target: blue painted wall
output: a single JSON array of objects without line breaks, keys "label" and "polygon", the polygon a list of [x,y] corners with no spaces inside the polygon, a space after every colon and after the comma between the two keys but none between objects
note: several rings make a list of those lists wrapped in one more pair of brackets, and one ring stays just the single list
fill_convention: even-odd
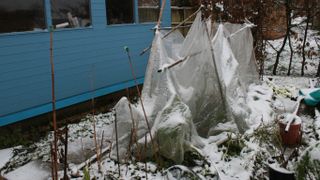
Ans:
[{"label": "blue painted wall", "polygon": [[[55,66],[57,109],[61,108],[88,100],[93,97],[97,97],[123,89],[134,85],[127,57],[123,50],[123,46],[129,46],[132,57],[135,70],[139,83],[143,83],[143,79],[148,58],[148,53],[143,56],[139,56],[140,52],[151,44],[153,37],[153,31],[154,23],[142,24],[135,22],[135,24],[106,26],[106,12],[104,0],[91,0],[91,7],[92,27],[86,28],[57,30],[53,32],[54,60]],[[50,54],[49,48],[50,44],[50,34],[47,30],[38,32],[27,32],[0,34],[0,126],[2,126],[51,111],[51,87]],[[167,0],[162,23],[163,26],[170,26],[171,20],[170,1]],[[50,4],[49,0],[45,0],[46,10],[47,27],[51,26],[51,21]],[[139,19],[135,17],[136,21]]]}]

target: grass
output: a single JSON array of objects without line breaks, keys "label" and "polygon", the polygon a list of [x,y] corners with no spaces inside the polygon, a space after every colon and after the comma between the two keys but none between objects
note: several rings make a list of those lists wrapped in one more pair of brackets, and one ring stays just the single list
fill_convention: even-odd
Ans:
[{"label": "grass", "polygon": [[[307,151],[301,158],[297,165],[296,166],[296,170],[297,178],[298,180],[311,179],[320,179],[320,160],[315,160],[311,158],[309,151]],[[320,144],[317,145],[316,148],[320,148]]]}]

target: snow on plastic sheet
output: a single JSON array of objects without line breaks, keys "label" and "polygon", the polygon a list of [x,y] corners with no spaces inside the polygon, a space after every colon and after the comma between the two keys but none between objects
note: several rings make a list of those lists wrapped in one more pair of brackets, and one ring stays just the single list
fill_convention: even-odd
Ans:
[{"label": "snow on plastic sheet", "polygon": [[253,47],[253,39],[252,35],[251,30],[246,24],[242,25],[243,24],[237,24],[225,23],[224,26],[225,33],[229,41],[232,52],[238,63],[237,71],[239,75],[239,77],[238,77],[243,85],[241,85],[245,88],[249,86],[249,84],[258,82],[258,74],[256,62]]},{"label": "snow on plastic sheet", "polygon": [[218,64],[220,65],[219,69],[221,70],[222,78],[225,84],[225,86],[229,86],[233,77],[234,77],[238,63],[233,54],[229,43],[227,39],[224,34],[224,25],[220,24],[218,28],[218,30],[213,40],[212,39],[213,44],[214,54]]},{"label": "snow on plastic sheet", "polygon": [[[246,93],[250,84],[258,81],[258,76],[254,62],[255,60],[253,53],[253,46],[252,48],[253,40],[249,27],[235,24],[230,24],[226,23],[217,25],[215,24],[213,32],[217,33],[213,36],[212,43],[214,54],[215,62],[218,68],[217,69],[220,79],[222,83],[223,95],[225,99],[227,114],[229,120],[233,120],[237,125],[240,132],[244,132],[248,128],[248,124],[246,122],[249,116],[250,110],[247,104]],[[244,47],[242,43],[247,44]]]},{"label": "snow on plastic sheet", "polygon": [[[217,131],[213,130],[219,123],[236,122],[237,128],[243,132],[247,128],[246,119],[249,118],[249,110],[246,104],[246,97],[247,81],[243,83],[240,73],[239,64],[234,55],[232,47],[228,39],[229,30],[225,29],[223,23],[219,28],[218,32],[209,36],[207,27],[207,23],[201,20],[201,13],[199,13],[196,18],[185,39],[177,30],[167,35],[168,31],[156,31],[146,72],[144,86],[142,93],[143,105],[139,102],[129,107],[130,102],[125,98],[121,99],[115,107],[117,116],[120,147],[120,157],[124,158],[128,146],[130,142],[131,136],[130,129],[135,126],[138,142],[143,145],[145,135],[149,133],[146,122],[147,119],[154,138],[161,142],[167,141],[167,135],[179,133],[178,139],[172,139],[178,143],[170,143],[165,145],[165,149],[169,149],[180,150],[179,154],[174,151],[161,153],[167,158],[176,162],[180,162],[185,149],[191,148],[191,146],[200,147],[202,143],[196,136],[208,137]],[[240,56],[238,48],[234,50],[242,61],[249,65],[252,60],[252,45],[248,45],[245,52],[250,54]],[[252,33],[241,26],[234,26],[234,31],[238,31],[246,30],[242,35],[250,37],[247,33]],[[145,119],[142,106],[144,107],[147,116]],[[150,143],[149,134],[147,136],[148,143]],[[181,62],[173,66],[172,65],[180,60]],[[116,157],[114,149],[112,157]],[[235,34],[235,37],[242,34]],[[249,76],[255,76],[254,73]]]}]

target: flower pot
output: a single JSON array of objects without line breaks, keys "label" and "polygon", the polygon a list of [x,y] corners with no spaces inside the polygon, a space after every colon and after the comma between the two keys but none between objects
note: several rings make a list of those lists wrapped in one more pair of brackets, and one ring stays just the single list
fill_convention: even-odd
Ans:
[{"label": "flower pot", "polygon": [[295,180],[295,178],[294,173],[287,170],[283,168],[279,167],[275,164],[271,164],[270,166],[269,164],[269,180]]},{"label": "flower pot", "polygon": [[[294,147],[300,144],[302,135],[301,126],[301,118],[293,114],[286,114],[280,116],[279,119],[280,137],[281,135],[282,144],[288,147]],[[293,120],[289,125],[287,124],[292,120]]]}]

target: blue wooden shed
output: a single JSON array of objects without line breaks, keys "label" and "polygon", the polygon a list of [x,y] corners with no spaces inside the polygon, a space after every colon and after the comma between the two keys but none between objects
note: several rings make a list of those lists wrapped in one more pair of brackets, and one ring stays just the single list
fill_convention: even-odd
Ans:
[{"label": "blue wooden shed", "polygon": [[[160,8],[151,4],[139,5],[144,0],[79,0],[80,5],[86,3],[89,11],[86,15],[90,18],[85,21],[73,10],[79,10],[78,6],[67,5],[62,9],[63,3],[59,5],[59,0],[1,0],[0,5],[0,127],[48,112],[52,111],[51,100],[50,41],[49,27],[55,27],[53,34],[53,48],[55,71],[57,109],[62,108],[89,100],[93,97],[99,97],[134,85],[127,57],[123,49],[124,45],[130,47],[134,66],[139,83],[143,83],[145,70],[149,54],[138,56],[142,50],[150,45],[153,38],[153,33],[152,29],[156,23],[151,17],[153,13],[158,13]],[[162,26],[170,26],[171,22],[170,0],[167,0],[162,20]],[[127,7],[116,9],[119,5],[113,3],[119,2],[124,3],[128,1],[133,3]],[[18,24],[18,19],[27,18],[32,14],[33,18],[29,21],[23,20],[23,25]],[[131,8],[132,17],[125,17],[128,10],[122,8]],[[116,16],[120,14],[121,18],[126,20],[122,21],[110,16]],[[25,15],[28,9],[37,9],[34,11]],[[120,13],[124,9],[124,16]],[[151,11],[153,7],[157,11]],[[22,15],[18,16],[18,10]],[[79,25],[84,22],[87,25]]]}]

